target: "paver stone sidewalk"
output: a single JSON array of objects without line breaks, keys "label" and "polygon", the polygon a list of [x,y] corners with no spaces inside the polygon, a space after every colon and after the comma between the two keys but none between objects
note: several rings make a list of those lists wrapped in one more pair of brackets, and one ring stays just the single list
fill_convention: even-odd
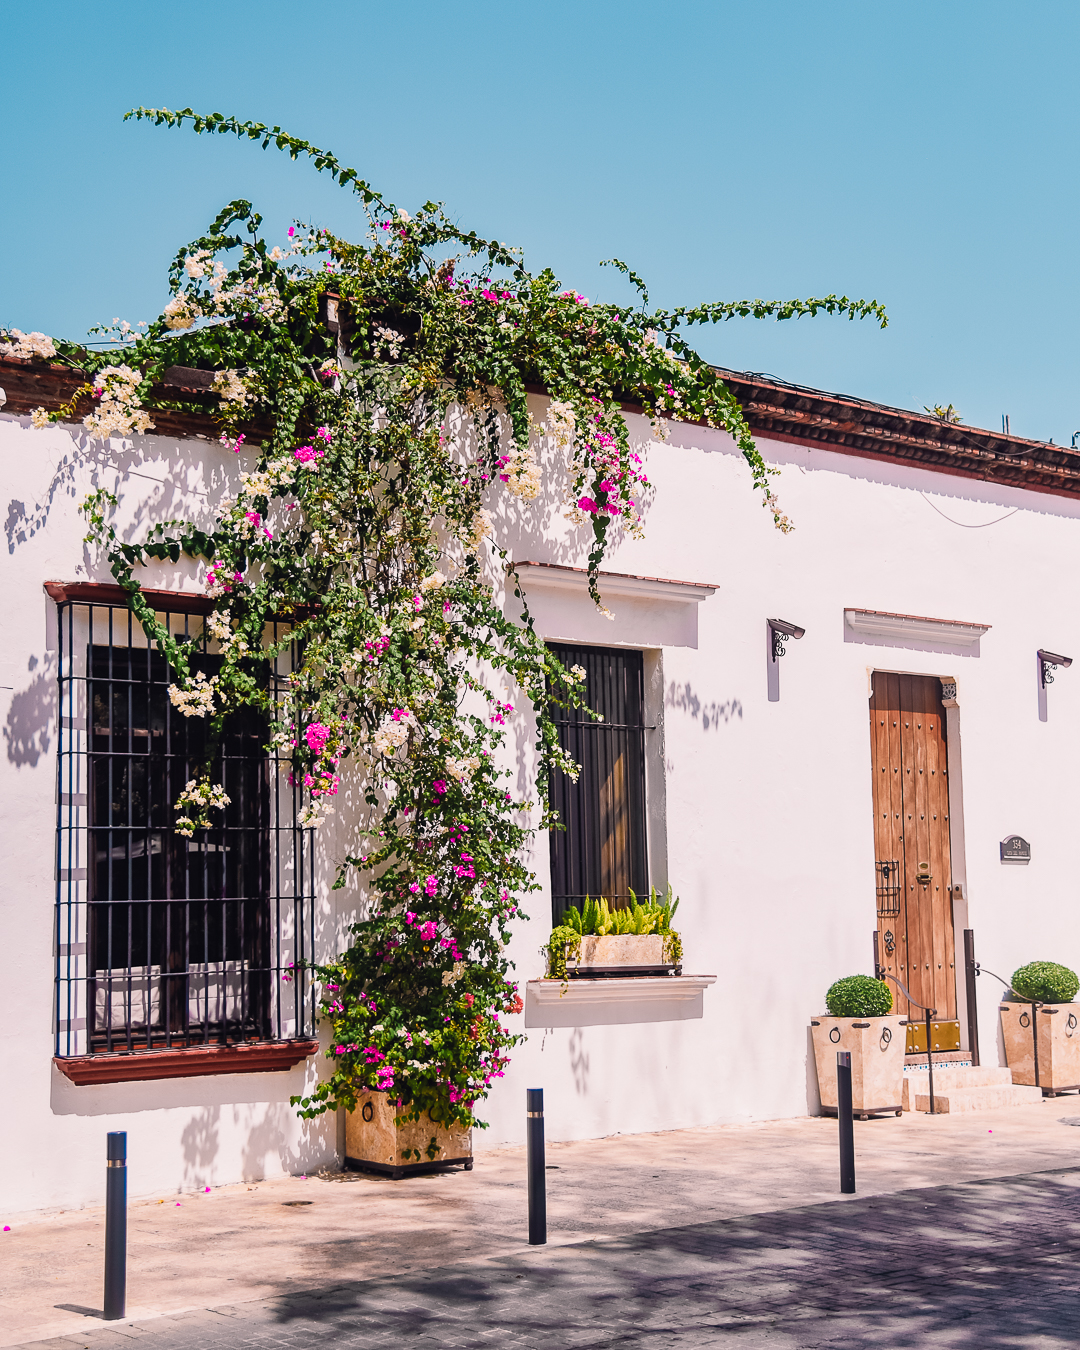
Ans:
[{"label": "paver stone sidewalk", "polygon": [[[96,1210],[13,1223],[0,1248],[0,1346],[55,1338],[100,1350],[135,1336],[151,1348],[250,1343],[311,1345],[333,1325],[336,1345],[442,1344],[633,1345],[646,1331],[663,1345],[721,1344],[702,1335],[775,1336],[791,1319],[856,1318],[867,1345],[938,1344],[897,1338],[925,1303],[927,1335],[954,1335],[944,1306],[974,1308],[964,1289],[978,1290],[978,1307],[999,1306],[1013,1269],[1030,1271],[1023,1298],[1068,1299],[1079,1240],[1080,1130],[1067,1125],[1068,1098],[976,1118],[909,1116],[857,1125],[858,1197],[839,1199],[835,1121],[808,1119],[551,1145],[548,1154],[550,1247],[527,1248],[524,1151],[508,1148],[479,1155],[474,1173],[401,1181],[290,1178],[139,1200],[130,1207],[129,1322],[101,1323],[102,1213]],[[1060,1345],[1061,1340],[984,1340],[985,1345]],[[1037,1315],[1027,1310],[1033,1336],[1053,1336]],[[830,1344],[826,1340],[765,1340],[770,1345]]]}]

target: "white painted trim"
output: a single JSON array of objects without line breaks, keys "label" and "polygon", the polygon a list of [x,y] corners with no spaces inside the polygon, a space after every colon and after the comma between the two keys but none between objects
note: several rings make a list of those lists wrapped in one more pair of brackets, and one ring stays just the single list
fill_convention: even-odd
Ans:
[{"label": "white painted trim", "polygon": [[891,640],[947,643],[952,646],[975,646],[991,626],[955,621],[853,609],[844,609],[845,622],[850,630],[864,637]]},{"label": "white painted trim", "polygon": [[[631,597],[660,599],[679,604],[698,603],[708,598],[718,588],[713,585],[600,571],[598,581],[601,595],[606,598]],[[514,564],[523,585],[528,589],[547,589],[570,590],[587,595],[588,575],[586,569],[534,562],[518,562]]]},{"label": "white painted trim", "polygon": [[525,1027],[572,1027],[697,1019],[703,1017],[703,991],[717,981],[714,975],[685,975],[563,980],[551,979],[529,981],[526,986]]}]

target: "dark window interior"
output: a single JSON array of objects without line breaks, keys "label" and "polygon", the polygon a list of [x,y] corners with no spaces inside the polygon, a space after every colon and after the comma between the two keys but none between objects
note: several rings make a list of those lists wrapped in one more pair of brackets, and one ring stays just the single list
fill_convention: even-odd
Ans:
[{"label": "dark window interior", "polygon": [[[173,831],[174,804],[183,787],[198,771],[206,750],[207,718],[185,716],[171,704],[167,689],[175,676],[160,653],[143,648],[91,645],[88,654],[90,725],[88,765],[89,894],[87,1023],[91,1050],[126,1048],[132,1036],[139,1045],[179,1045],[269,1037],[269,787],[265,721],[247,708],[229,716],[211,776],[232,799],[226,809],[210,811],[212,826],[188,838]],[[220,659],[203,654],[193,664],[210,678]]]},{"label": "dark window interior", "polygon": [[550,831],[553,923],[557,924],[570,904],[580,906],[588,895],[622,907],[630,903],[631,889],[640,897],[648,892],[645,802],[645,736],[643,658],[641,651],[550,643],[551,650],[564,666],[584,668],[586,703],[604,718],[599,723],[578,709],[554,709],[561,744],[582,767],[577,783],[557,770],[550,782],[551,800],[565,828]]}]

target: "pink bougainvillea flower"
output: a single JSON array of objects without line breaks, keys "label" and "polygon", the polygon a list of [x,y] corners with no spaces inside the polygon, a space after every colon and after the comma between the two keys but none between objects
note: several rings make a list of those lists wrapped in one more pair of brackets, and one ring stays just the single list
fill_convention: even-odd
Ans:
[{"label": "pink bougainvillea flower", "polygon": [[331,733],[331,728],[319,722],[314,722],[306,728],[305,736],[309,748],[317,753],[322,752]]}]

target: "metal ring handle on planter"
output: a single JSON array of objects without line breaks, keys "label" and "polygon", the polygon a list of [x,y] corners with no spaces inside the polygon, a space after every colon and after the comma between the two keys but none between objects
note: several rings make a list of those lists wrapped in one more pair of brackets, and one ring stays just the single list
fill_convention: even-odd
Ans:
[{"label": "metal ring handle on planter", "polygon": [[830,1041],[835,1044],[840,1042],[841,1036],[840,1027],[835,1026],[830,1029],[829,1036]]},{"label": "metal ring handle on planter", "polygon": [[891,1029],[887,1026],[883,1026],[881,1034],[879,1047],[882,1052],[886,1051],[892,1040],[892,1034]]}]

